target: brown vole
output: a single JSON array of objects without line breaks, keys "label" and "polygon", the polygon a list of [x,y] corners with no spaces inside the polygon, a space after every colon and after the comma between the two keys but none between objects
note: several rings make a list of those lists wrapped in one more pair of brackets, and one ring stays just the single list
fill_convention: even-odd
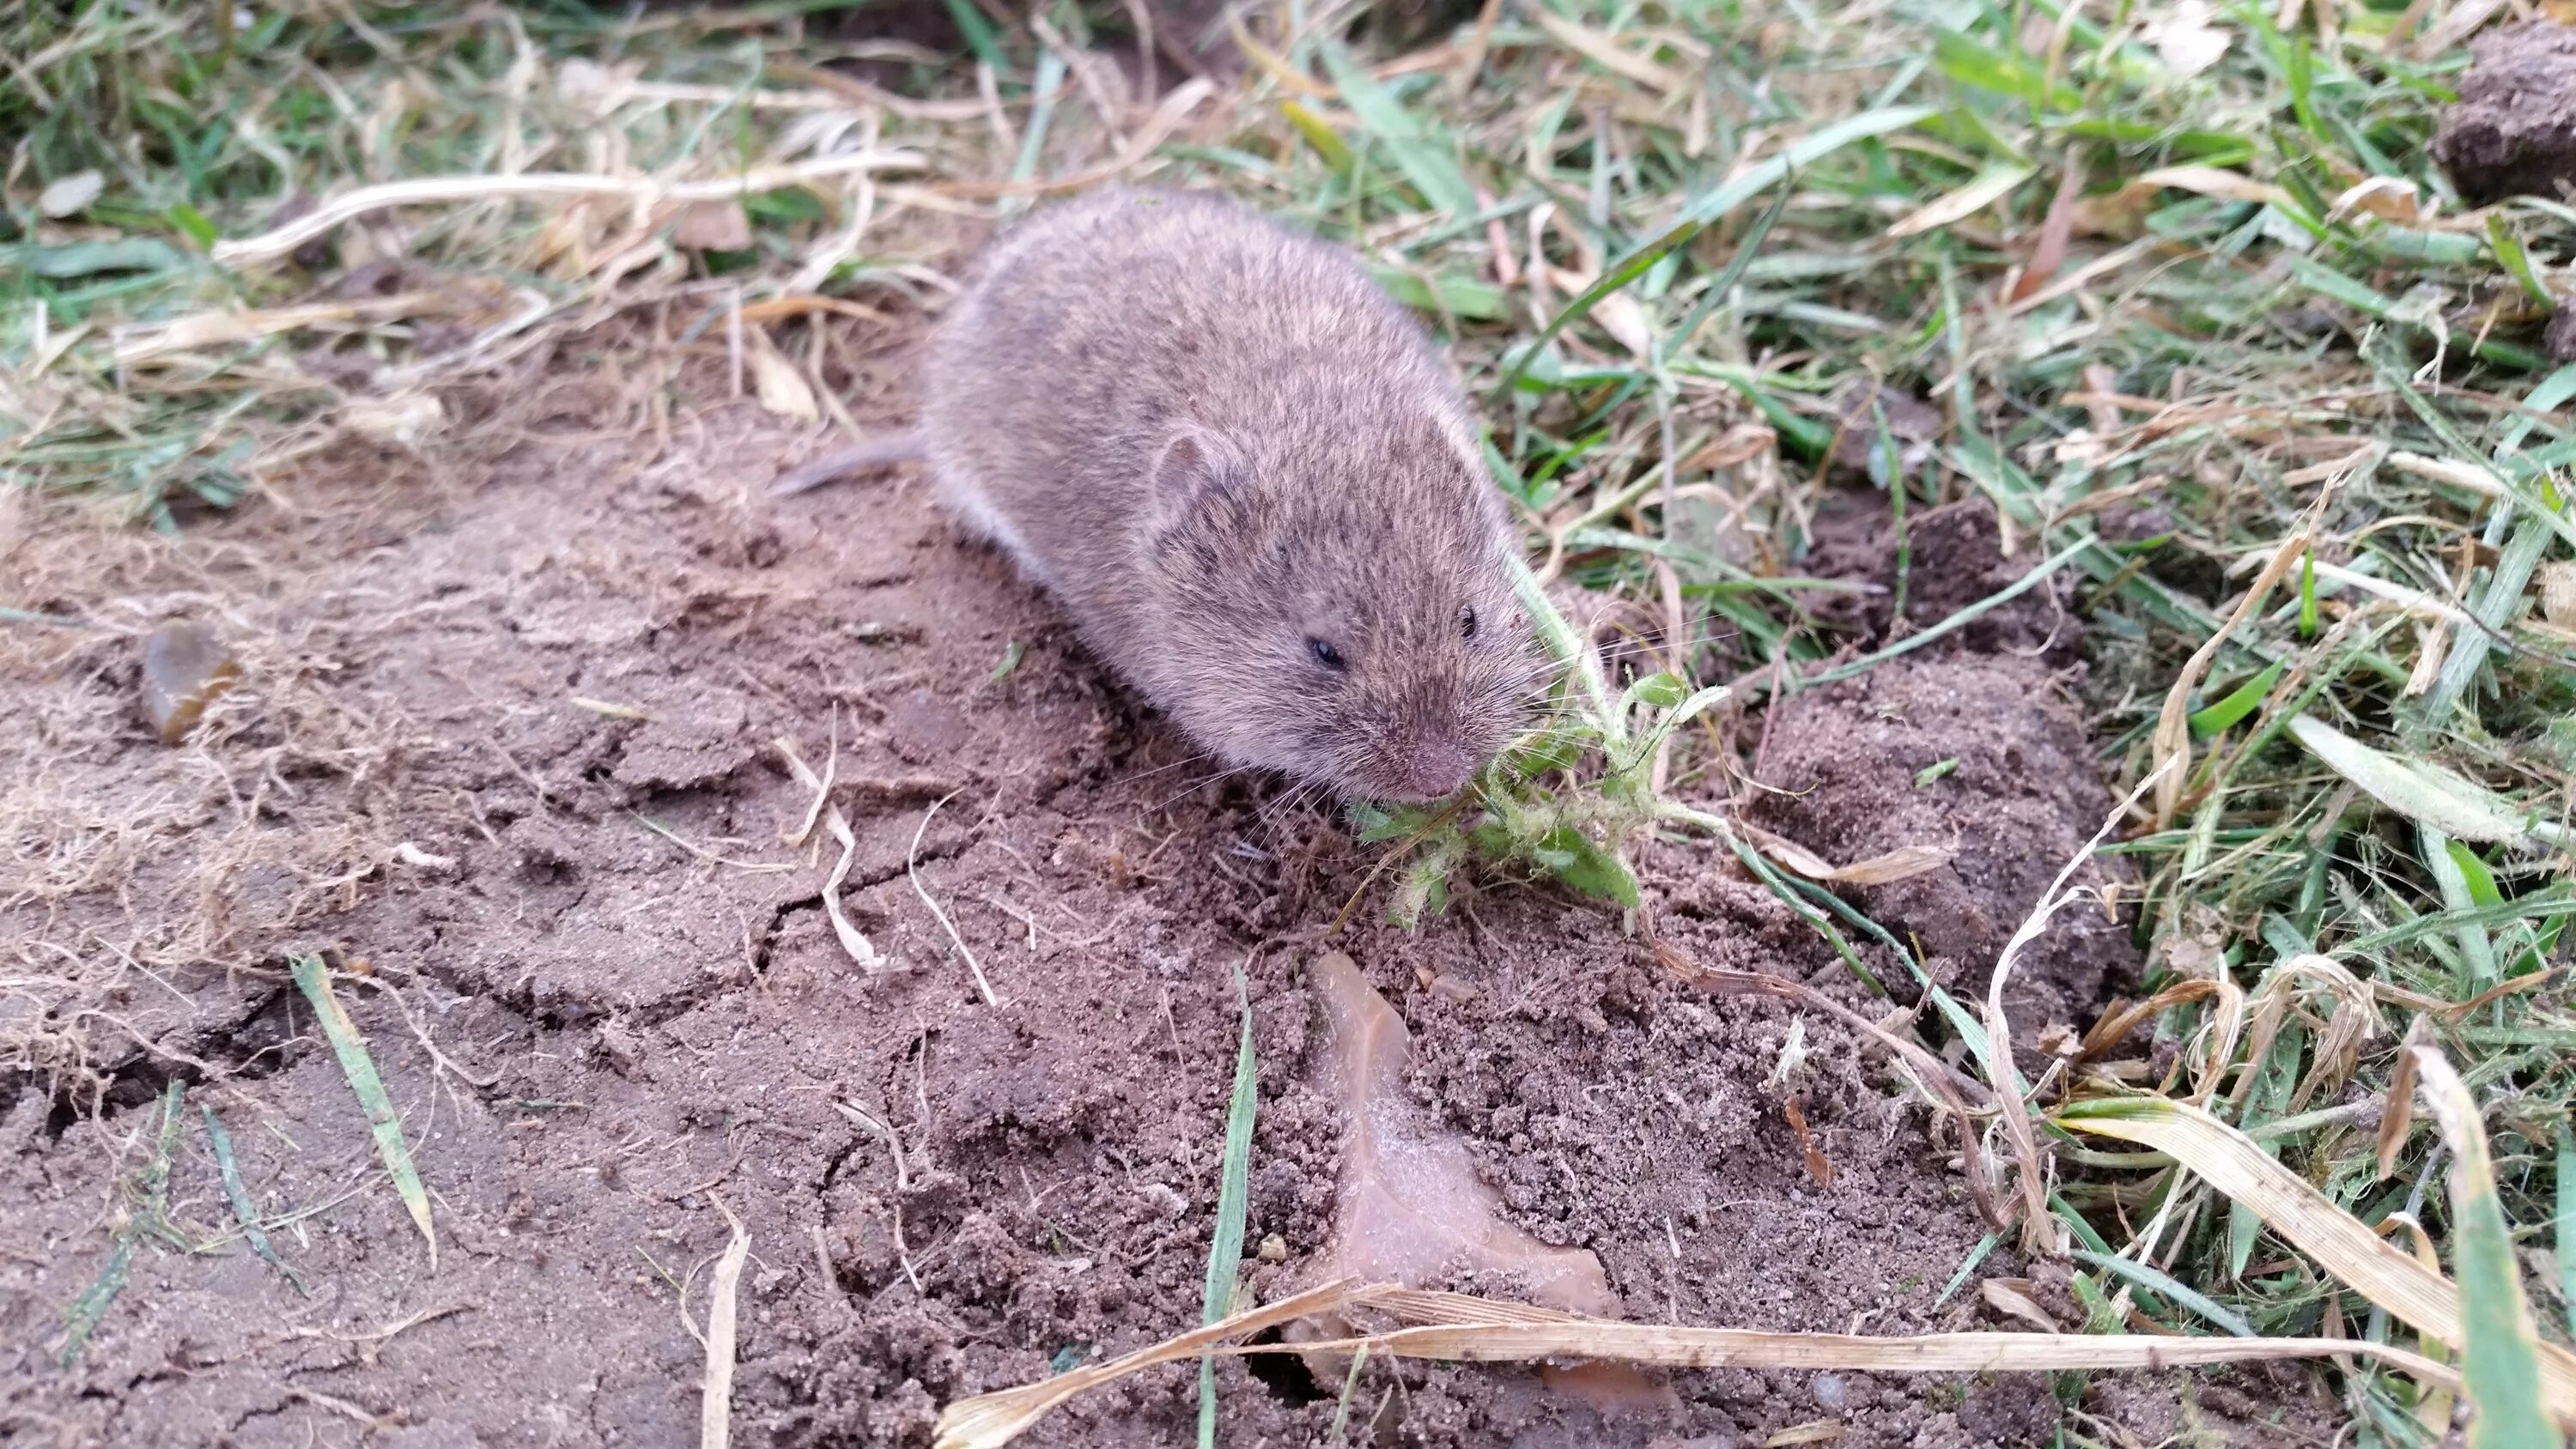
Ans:
[{"label": "brown vole", "polygon": [[1425,801],[1452,793],[1513,734],[1538,673],[1506,560],[1520,545],[1484,467],[1463,395],[1423,330],[1345,251],[1207,194],[1105,189],[1035,213],[988,247],[928,344],[919,428],[887,443],[830,457],[781,481],[792,492],[869,464],[924,456],[955,515],[1005,548],[1061,601],[1092,648],[1216,755],[1233,765],[1275,769],[1356,797]]}]

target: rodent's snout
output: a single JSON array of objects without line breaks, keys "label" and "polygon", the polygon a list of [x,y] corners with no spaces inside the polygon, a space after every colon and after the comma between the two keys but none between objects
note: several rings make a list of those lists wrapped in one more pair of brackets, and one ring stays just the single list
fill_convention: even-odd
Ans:
[{"label": "rodent's snout", "polygon": [[1432,801],[1451,795],[1467,783],[1477,763],[1465,748],[1454,739],[1417,740],[1401,750],[1394,761],[1391,795],[1405,801]]}]

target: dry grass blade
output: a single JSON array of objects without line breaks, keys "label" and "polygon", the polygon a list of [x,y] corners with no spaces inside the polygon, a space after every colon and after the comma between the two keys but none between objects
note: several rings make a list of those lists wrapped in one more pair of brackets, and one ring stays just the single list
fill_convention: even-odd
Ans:
[{"label": "dry grass blade", "polygon": [[337,197],[296,221],[257,236],[215,244],[210,255],[220,265],[242,267],[277,260],[351,220],[393,207],[481,202],[517,198],[620,198],[647,207],[731,199],[861,172],[921,169],[924,158],[912,152],[870,150],[826,157],[790,165],[755,167],[730,177],[676,184],[650,178],[576,173],[524,173],[512,176],[471,175],[421,178],[364,187]]},{"label": "dry grass blade", "polygon": [[1684,92],[1691,83],[1689,78],[1644,56],[1624,50],[1609,37],[1557,16],[1542,6],[1531,6],[1524,12],[1533,23],[1561,45],[1618,74],[1668,96]]},{"label": "dry grass blade", "polygon": [[1057,1406],[1086,1391],[1154,1365],[1194,1358],[1231,1340],[1347,1304],[1351,1288],[1343,1284],[1328,1284],[1168,1339],[1160,1344],[1102,1363],[1077,1367],[1039,1382],[977,1396],[950,1406],[940,1415],[933,1449],[994,1449],[1011,1441]]},{"label": "dry grass blade", "polygon": [[1990,170],[1958,189],[1925,204],[1887,229],[1886,238],[1898,239],[1938,229],[1966,219],[2001,200],[2037,173],[2037,167],[2026,164],[2007,164]]},{"label": "dry grass blade", "polygon": [[1167,94],[1121,153],[1108,162],[1076,174],[1054,178],[1017,181],[966,181],[942,183],[934,189],[943,195],[987,199],[1025,197],[1076,190],[1109,181],[1147,160],[1198,106],[1216,94],[1214,86],[1204,78],[1193,78]]},{"label": "dry grass blade", "polygon": [[2040,1333],[1959,1333],[1899,1337],[1700,1328],[1644,1323],[1578,1321],[1560,1324],[1465,1324],[1416,1327],[1339,1343],[1304,1346],[1310,1351],[1347,1351],[1364,1346],[1373,1354],[1462,1362],[1523,1362],[1576,1357],[1668,1368],[1736,1368],[1963,1374],[2009,1372],[2158,1370],[2195,1365],[2323,1357],[2359,1350],[2434,1382],[2451,1382],[2450,1371],[2411,1351],[2341,1339],[2135,1336]]},{"label": "dry grass blade", "polygon": [[841,903],[840,892],[855,862],[856,838],[841,808],[829,801],[831,782],[827,777],[817,775],[800,757],[792,741],[782,737],[772,742],[798,782],[817,794],[800,829],[785,839],[792,844],[809,836],[819,812],[829,834],[840,847],[840,853],[820,893],[826,914],[845,953],[864,970],[877,971],[887,964],[869,938],[849,922]]},{"label": "dry grass blade", "polygon": [[[1593,1320],[1530,1305],[1386,1285],[1330,1285],[1181,1335],[1107,1363],[960,1402],[942,1413],[936,1449],[1000,1449],[1054,1408],[1080,1394],[1143,1369],[1212,1351],[1361,1353],[1453,1362],[1506,1363],[1586,1359],[1671,1368],[1735,1368],[1962,1374],[2001,1372],[2157,1370],[2194,1365],[2308,1358],[2359,1353],[2439,1385],[2458,1382],[2451,1370],[2423,1356],[2390,1346],[2346,1339],[2130,1336],[2041,1333],[1961,1333],[1898,1337],[1821,1333],[1786,1333]],[[1284,1348],[1227,1346],[1227,1342],[1313,1313],[1377,1309],[1411,1325],[1369,1336]]]},{"label": "dry grass blade", "polygon": [[701,1424],[701,1449],[725,1449],[730,1440],[730,1395],[735,1364],[738,1286],[748,1258],[751,1239],[746,1226],[727,1205],[717,1198],[715,1204],[730,1226],[731,1238],[713,1273],[708,1321],[705,1334],[706,1364],[703,1382]]},{"label": "dry grass blade", "polygon": [[2010,1027],[2003,1005],[2006,985],[2022,951],[2042,934],[2055,913],[2077,898],[2067,889],[2076,872],[2088,862],[2139,799],[2173,772],[2178,761],[2167,759],[2150,772],[2111,813],[2088,843],[2071,857],[2000,953],[1989,982],[1983,1022],[1990,1040],[1992,1081],[2006,1131],[2019,1164],[2023,1202],[2022,1239],[2026,1253],[2053,1249],[2053,1219],[2047,1205],[2048,1188],[2036,1138],[2013,1063]]},{"label": "dry grass blade", "polygon": [[2193,654],[2177,674],[2163,702],[2153,736],[2154,755],[2162,781],[2156,792],[2156,819],[2159,830],[2169,825],[2180,802],[2191,758],[2189,727],[2190,696],[2228,638],[2253,616],[2272,589],[2305,557],[2311,532],[2305,527],[2279,547],[2223,624]]},{"label": "dry grass blade", "polygon": [[428,1245],[431,1272],[436,1271],[438,1247],[428,1198],[412,1159],[398,1119],[362,1037],[334,993],[325,966],[317,955],[296,956],[291,964],[295,982],[314,1007],[321,1026],[369,1122],[378,1150],[398,1193]]},{"label": "dry grass blade", "polygon": [[906,868],[907,877],[916,895],[939,923],[967,963],[980,996],[986,1005],[998,1007],[1000,1003],[978,959],[945,910],[923,882],[919,869],[919,851],[928,826],[940,808],[953,799],[957,791],[952,791],[929,806],[917,828],[907,857]]},{"label": "dry grass blade", "polygon": [[[2243,1134],[2196,1107],[2157,1098],[2122,1098],[2080,1103],[2055,1118],[2064,1127],[2136,1143],[2164,1153],[2231,1199],[2252,1209],[2269,1229],[2311,1257],[2328,1272],[2428,1338],[2456,1350],[2464,1338],[2460,1295],[2455,1285],[2381,1237]],[[2576,1426],[2576,1357],[2550,1344],[2538,1349],[2541,1395],[2551,1414],[2564,1426]]]},{"label": "dry grass blade", "polygon": [[2454,1225],[2454,1260],[2460,1283],[2464,1314],[2462,1366],[2465,1393],[2477,1414],[2468,1432],[2469,1449],[2556,1449],[2560,1442],[2544,1411],[2540,1375],[2540,1343],[2513,1249],[2513,1235],[2499,1200],[2491,1157],[2474,1095],[2437,1046],[2409,1046],[2428,1108],[2453,1156],[2448,1175]]}]

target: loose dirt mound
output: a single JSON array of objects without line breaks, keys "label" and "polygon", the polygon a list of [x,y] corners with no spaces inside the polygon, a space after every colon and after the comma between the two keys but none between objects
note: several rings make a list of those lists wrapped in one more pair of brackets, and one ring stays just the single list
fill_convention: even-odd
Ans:
[{"label": "loose dirt mound", "polygon": [[[1140,1345],[1197,1322],[1238,1012],[1230,968],[1262,941],[1328,920],[1372,863],[1325,817],[1276,810],[1265,783],[1203,778],[1188,749],[1091,665],[1047,603],[992,553],[960,544],[913,480],[859,484],[774,507],[760,489],[810,448],[699,378],[666,442],[599,385],[451,400],[465,421],[429,458],[341,452],[280,498],[165,545],[48,528],[18,551],[19,606],[78,622],[11,628],[0,705],[38,740],[11,765],[10,988],[0,1022],[0,1320],[10,1325],[0,1422],[27,1444],[673,1444],[695,1442],[708,1267],[737,1211],[751,1231],[733,1409],[737,1443],[922,1445],[942,1403]],[[1983,1231],[1922,1112],[1834,1021],[1686,988],[1596,908],[1520,888],[1470,895],[1417,934],[1361,923],[1340,942],[1411,1025],[1416,1101],[1465,1141],[1521,1229],[1596,1252],[1632,1318],[1894,1333],[1969,1324],[1986,1311],[1974,1286],[1942,1298]],[[1772,729],[1773,824],[1823,852],[1963,842],[1951,874],[1864,898],[1973,988],[1995,941],[2102,813],[2078,733],[2033,665],[1952,657],[1795,698]],[[1352,1403],[1353,1435],[1424,1444],[1757,1443],[1791,1425],[1839,1420],[1844,1444],[2042,1442],[2063,1412],[2045,1386],[1730,1372],[1676,1377],[1673,1399],[1601,1413],[1519,1371],[1371,1364]],[[1280,1242],[1248,1275],[1264,1296],[1294,1287],[1328,1235],[1341,1128],[1317,1071],[1319,1005],[1296,953],[1266,953],[1248,980],[1262,1080],[1247,1243]],[[193,1109],[171,1175],[169,1216],[204,1255],[149,1243],[76,1363],[59,1365],[61,1314],[97,1276],[150,1146],[142,1110],[174,1071],[227,1124],[249,1192],[309,1297],[243,1249]],[[1868,1012],[1884,1011],[1808,926],[1701,846],[1654,844],[1641,865],[1658,930],[1702,963],[1799,975]],[[367,1126],[283,967],[294,950],[327,950],[421,1160],[442,1242],[436,1270],[373,1158]],[[131,707],[136,632],[177,614],[218,622],[247,666],[192,747],[154,743]],[[830,857],[779,845],[810,807],[773,743],[833,771],[856,838],[851,917],[897,969],[866,973],[838,947],[817,897]],[[1220,1371],[1227,1443],[1328,1444],[1339,1389],[1282,1357]],[[1190,1432],[1191,1377],[1165,1370],[1075,1403],[1030,1443],[1168,1446]],[[2028,968],[2056,1019],[2128,968],[2122,929],[2054,936]],[[2176,1423],[2172,1382],[2096,1386],[2094,1407],[2138,1426]],[[1783,1110],[1796,1098],[1830,1176],[1818,1181]],[[1913,772],[1955,756],[1957,771],[1916,791]]]},{"label": "loose dirt mound", "polygon": [[2576,27],[2535,19],[2490,29],[2472,42],[2473,63],[2460,82],[2460,104],[2445,111],[2432,145],[2435,154],[2465,199],[2475,205],[2520,193],[2560,201],[2576,184]]}]

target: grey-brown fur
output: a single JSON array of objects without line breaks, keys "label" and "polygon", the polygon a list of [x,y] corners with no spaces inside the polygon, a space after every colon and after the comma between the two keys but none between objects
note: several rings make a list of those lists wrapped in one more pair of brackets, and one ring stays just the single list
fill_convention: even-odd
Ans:
[{"label": "grey-brown fur", "polygon": [[[1112,189],[1039,211],[991,245],[928,345],[920,436],[943,496],[967,526],[998,541],[1059,598],[1094,650],[1228,764],[1277,769],[1355,795],[1421,800],[1449,793],[1512,735],[1532,679],[1533,660],[1504,560],[1519,544],[1484,469],[1460,390],[1417,322],[1373,283],[1351,254],[1210,196]],[[1320,661],[1311,641],[1326,643],[1347,667]]]}]

